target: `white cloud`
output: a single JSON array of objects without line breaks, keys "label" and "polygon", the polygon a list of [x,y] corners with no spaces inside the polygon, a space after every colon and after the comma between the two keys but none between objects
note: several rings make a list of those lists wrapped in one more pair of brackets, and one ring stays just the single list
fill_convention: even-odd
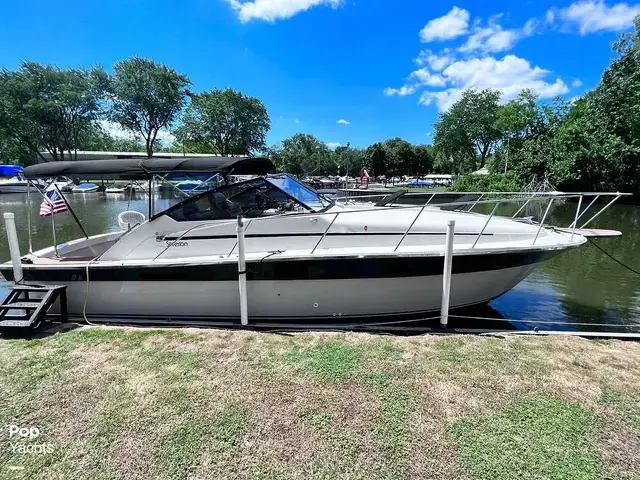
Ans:
[{"label": "white cloud", "polygon": [[521,39],[533,35],[538,27],[539,22],[535,19],[530,19],[524,24],[522,28],[510,29],[505,29],[496,21],[503,15],[498,15],[490,18],[487,26],[481,27],[477,25],[465,43],[457,49],[458,51],[466,53],[476,51],[484,53],[492,53],[510,50]]},{"label": "white cloud", "polygon": [[[569,7],[559,10],[557,15],[564,23],[565,27],[577,26],[581,35],[602,31],[619,31],[632,27],[634,17],[640,13],[640,5],[631,5],[624,3],[618,3],[608,7],[603,0],[581,0],[571,4]],[[556,19],[556,14],[554,10],[547,11],[547,21]]]},{"label": "white cloud", "polygon": [[336,121],[337,124],[348,125],[350,124],[350,122],[344,119],[338,119],[340,120]]},{"label": "white cloud", "polygon": [[101,120],[97,123],[99,123],[102,129],[113,138],[122,139],[136,140],[136,135],[129,131],[124,129],[117,123],[106,120]]},{"label": "white cloud", "polygon": [[420,32],[420,38],[422,42],[430,42],[436,40],[445,40],[457,37],[466,33],[468,29],[470,15],[467,10],[454,6],[446,15],[431,20],[424,26]]},{"label": "white cloud", "polygon": [[338,147],[342,146],[341,145],[341,143],[337,142],[327,142],[326,144],[329,149],[334,150]]},{"label": "white cloud", "polygon": [[389,96],[393,96],[395,95],[402,96],[410,95],[416,92],[417,86],[413,85],[406,85],[396,89],[388,87],[384,89],[384,95]]},{"label": "white cloud", "polygon": [[419,85],[432,86],[436,87],[439,86],[445,86],[445,81],[440,75],[436,74],[432,74],[427,68],[424,67],[414,71],[409,75],[409,79],[413,79],[417,80]]},{"label": "white cloud", "polygon": [[294,118],[294,123],[299,124],[300,122],[300,120],[296,118],[295,120]]},{"label": "white cloud", "polygon": [[546,13],[545,18],[545,22],[548,24],[552,24],[555,22],[556,18],[556,13],[554,9],[549,9]]},{"label": "white cloud", "polygon": [[445,49],[439,53],[441,54],[435,54],[429,50],[424,50],[420,51],[418,57],[413,61],[419,66],[427,65],[434,71],[440,71],[453,62],[456,59],[450,53],[450,49]]},{"label": "white cloud", "polygon": [[566,93],[568,89],[567,85],[559,78],[554,81],[548,79],[550,72],[537,66],[532,67],[528,61],[514,55],[508,55],[500,60],[493,57],[475,58],[455,62],[444,70],[442,74],[448,88],[440,91],[428,91],[423,93],[420,99],[420,103],[427,105],[435,102],[441,112],[446,110],[461,97],[463,91],[468,88],[479,89],[491,88],[502,91],[503,95],[502,100],[507,101],[514,98],[524,89],[530,89],[543,98],[547,98]]},{"label": "white cloud", "polygon": [[320,5],[329,6],[335,9],[342,4],[342,0],[255,0],[251,1],[231,0],[226,0],[236,12],[241,22],[245,23],[255,19],[271,22],[281,19],[287,19],[299,13]]},{"label": "white cloud", "polygon": [[578,88],[582,86],[583,85],[582,81],[578,79],[574,79],[572,82],[571,86],[574,88]]},{"label": "white cloud", "polygon": [[534,18],[532,18],[525,22],[525,23],[521,30],[523,35],[524,36],[529,37],[527,36],[532,36],[536,31],[540,25],[540,21]]}]

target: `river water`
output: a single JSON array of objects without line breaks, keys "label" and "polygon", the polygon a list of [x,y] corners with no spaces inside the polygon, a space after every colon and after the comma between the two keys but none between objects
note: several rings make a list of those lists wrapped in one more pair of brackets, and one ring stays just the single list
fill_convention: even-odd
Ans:
[{"label": "river water", "polygon": [[[612,330],[626,332],[640,332],[640,276],[620,266],[588,242],[584,247],[566,252],[541,265],[532,275],[514,289],[491,303],[489,307],[470,314],[514,320],[510,323],[518,328],[530,328],[535,324],[522,321],[535,320],[539,322],[566,322],[566,324],[539,324],[539,328],[579,330]],[[621,230],[623,237],[594,240],[605,250],[626,265],[640,272],[640,206],[619,204],[609,207],[590,227]],[[141,197],[128,201],[124,195],[94,193],[90,194],[67,194],[66,196],[89,235],[118,230],[117,214],[127,209],[139,211],[146,214],[148,207],[147,200]],[[6,195],[0,195],[0,212],[15,212],[22,253],[28,250],[26,195]],[[51,220],[38,217],[39,200],[31,201],[33,249],[43,248],[52,245],[53,235]],[[69,213],[55,215],[57,243],[83,236]],[[549,224],[566,226],[572,221],[576,206],[570,202],[554,207]],[[9,255],[3,221],[0,225],[0,262],[8,261]],[[167,207],[173,200],[156,200],[156,211]],[[0,277],[0,298],[5,297],[8,284]],[[614,326],[601,328],[594,324],[610,324]]]}]

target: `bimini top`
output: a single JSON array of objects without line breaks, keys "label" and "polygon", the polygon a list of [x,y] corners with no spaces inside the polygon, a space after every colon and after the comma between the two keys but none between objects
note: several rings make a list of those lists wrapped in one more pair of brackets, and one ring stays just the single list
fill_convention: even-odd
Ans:
[{"label": "bimini top", "polygon": [[9,177],[17,175],[23,173],[24,168],[22,166],[18,165],[0,165],[0,176],[7,176]]},{"label": "bimini top", "polygon": [[31,166],[24,169],[24,174],[27,179],[47,178],[59,176],[82,176],[87,178],[124,179],[145,179],[157,174],[176,172],[190,173],[215,173],[245,175],[260,175],[268,173],[273,170],[273,163],[266,157],[226,157],[222,156],[200,157],[185,157],[168,158],[116,159],[48,162]]}]

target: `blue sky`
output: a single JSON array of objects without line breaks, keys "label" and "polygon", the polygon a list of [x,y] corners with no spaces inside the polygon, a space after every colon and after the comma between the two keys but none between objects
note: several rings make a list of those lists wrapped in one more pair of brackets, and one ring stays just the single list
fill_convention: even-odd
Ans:
[{"label": "blue sky", "polygon": [[457,1],[453,2],[354,0],[107,0],[99,2],[23,0],[5,3],[0,14],[0,66],[14,70],[22,59],[55,64],[63,67],[101,65],[108,69],[117,61],[135,55],[153,58],[189,75],[196,91],[229,86],[263,100],[273,121],[268,143],[275,143],[297,132],[312,133],[325,142],[362,146],[396,136],[418,143],[428,143],[439,111],[446,110],[465,87],[500,87],[507,97],[528,86],[547,98],[559,93],[570,99],[597,85],[603,70],[614,57],[610,46],[620,32],[629,30],[640,5],[597,0],[558,1]]}]

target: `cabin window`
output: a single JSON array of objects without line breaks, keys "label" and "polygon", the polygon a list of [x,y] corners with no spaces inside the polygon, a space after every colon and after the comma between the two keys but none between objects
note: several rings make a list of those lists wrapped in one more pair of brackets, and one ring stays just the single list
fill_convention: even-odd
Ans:
[{"label": "cabin window", "polygon": [[241,214],[246,217],[251,218],[281,214],[294,211],[305,212],[315,210],[308,207],[298,200],[263,178],[258,178],[244,182],[223,186],[214,191],[187,199],[167,212],[170,217],[177,221],[203,221],[235,218]]}]

